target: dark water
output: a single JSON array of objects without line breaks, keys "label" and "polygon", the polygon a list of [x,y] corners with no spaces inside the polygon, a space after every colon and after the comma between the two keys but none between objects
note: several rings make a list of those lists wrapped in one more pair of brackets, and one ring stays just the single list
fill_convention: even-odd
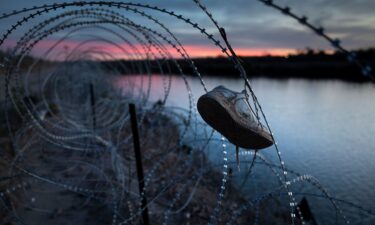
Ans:
[{"label": "dark water", "polygon": [[[358,84],[339,81],[315,81],[299,79],[277,80],[260,78],[252,80],[253,88],[267,116],[281,150],[283,158],[287,167],[303,174],[310,174],[317,178],[320,182],[334,197],[346,200],[373,211],[375,207],[375,124],[375,84]],[[187,107],[188,103],[187,92],[182,79],[178,77],[173,77],[171,92],[168,101],[168,105]],[[321,224],[331,224],[335,215],[328,201],[311,198],[312,206]],[[224,85],[231,89],[241,91],[244,83],[238,79],[213,78],[209,77],[204,79],[209,90],[220,84]],[[375,224],[375,216],[361,215],[359,211],[343,205],[343,210],[353,224]],[[163,79],[159,76],[152,76],[152,99],[157,100],[163,95]],[[188,78],[193,93],[196,99],[203,93],[203,89],[198,79]],[[266,149],[261,152],[266,156],[271,158],[275,156],[274,150]],[[245,191],[254,191],[254,187],[249,186]],[[301,188],[301,192],[309,190]]]}]

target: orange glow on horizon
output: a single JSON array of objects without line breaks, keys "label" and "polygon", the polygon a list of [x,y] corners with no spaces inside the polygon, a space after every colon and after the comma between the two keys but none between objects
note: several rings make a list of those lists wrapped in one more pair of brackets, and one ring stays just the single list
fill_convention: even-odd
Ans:
[{"label": "orange glow on horizon", "polygon": [[[235,53],[239,56],[266,56],[270,55],[275,56],[286,56],[289,54],[294,53],[297,51],[294,49],[276,49],[250,48],[234,48]],[[191,45],[187,46],[183,46],[191,57],[208,57],[227,56],[218,48],[208,47],[204,46]],[[176,57],[180,57],[177,54]]]},{"label": "orange glow on horizon", "polygon": [[[296,49],[278,48],[271,48],[267,49],[259,48],[234,48],[235,51],[238,56],[285,56],[296,53]],[[188,54],[190,58],[212,57],[216,57],[227,56],[218,48],[208,46],[194,45],[183,45],[184,48]],[[173,57],[178,58],[182,58],[181,54],[179,54],[177,50],[170,46],[164,46]],[[127,58],[126,56],[117,50],[112,49],[111,52],[116,54],[116,58]],[[123,48],[127,46],[122,45]]]},{"label": "orange glow on horizon", "polygon": [[[82,51],[86,49],[92,49],[96,47],[102,52],[112,55],[113,59],[136,59],[136,55],[132,48],[127,44],[123,44],[119,43],[118,46],[110,45],[108,43],[98,42],[91,42],[84,47],[80,49]],[[235,51],[238,56],[286,56],[290,54],[296,53],[296,49],[282,48],[234,48]],[[190,58],[208,57],[212,57],[227,56],[219,48],[214,46],[190,45],[183,45],[184,48],[188,54]],[[35,47],[32,52],[34,56],[40,57],[51,47],[56,43],[56,40],[43,40],[38,43]],[[75,49],[73,48],[81,43],[78,41],[70,40],[66,40],[55,46],[55,50],[58,52]],[[173,57],[178,58],[182,58],[176,49],[169,45],[164,45],[164,47],[169,53]],[[132,45],[139,50],[144,59],[147,54],[144,52],[144,48],[139,44]],[[11,40],[2,47],[14,47],[15,42]],[[161,59],[161,56],[157,54],[156,57]],[[157,52],[158,51],[154,51],[156,55]],[[151,49],[155,50],[155,48]]]}]

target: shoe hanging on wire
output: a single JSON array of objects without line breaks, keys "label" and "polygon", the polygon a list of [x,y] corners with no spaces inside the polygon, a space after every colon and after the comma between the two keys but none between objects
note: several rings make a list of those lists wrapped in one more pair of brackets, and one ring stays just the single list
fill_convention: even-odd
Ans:
[{"label": "shoe hanging on wire", "polygon": [[274,144],[272,136],[264,127],[256,117],[250,105],[247,101],[248,97],[245,90],[239,93],[228,89],[223,86],[218,86],[211,91],[203,95],[198,99],[197,108],[204,121],[220,133],[236,146],[237,161],[238,163],[238,151],[239,147],[247,149],[252,149],[257,150],[269,147]]}]

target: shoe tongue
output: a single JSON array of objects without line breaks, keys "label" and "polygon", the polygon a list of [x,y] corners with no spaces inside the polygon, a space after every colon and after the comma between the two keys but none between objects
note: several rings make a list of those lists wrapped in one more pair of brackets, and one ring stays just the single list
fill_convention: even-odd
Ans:
[{"label": "shoe tongue", "polygon": [[235,96],[236,94],[236,93],[224,87],[224,86],[221,85],[215,88],[215,89],[219,90],[219,91],[223,96],[227,98],[231,98]]}]

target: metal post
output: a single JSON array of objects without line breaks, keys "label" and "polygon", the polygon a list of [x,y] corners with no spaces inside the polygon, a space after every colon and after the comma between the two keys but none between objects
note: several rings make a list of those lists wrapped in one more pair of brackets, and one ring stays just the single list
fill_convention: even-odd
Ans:
[{"label": "metal post", "polygon": [[138,179],[139,187],[139,192],[141,196],[141,206],[143,210],[142,209],[143,224],[145,225],[149,225],[149,218],[147,204],[147,200],[145,194],[145,192],[142,196],[142,192],[144,189],[144,176],[143,171],[141,154],[139,137],[137,120],[135,104],[131,103],[129,105],[129,111],[131,119],[132,130],[133,136],[134,149],[135,153],[137,170]]},{"label": "metal post", "polygon": [[92,121],[93,129],[95,132],[96,128],[96,116],[95,105],[95,101],[94,88],[92,83],[90,83],[90,98],[92,114]]}]

